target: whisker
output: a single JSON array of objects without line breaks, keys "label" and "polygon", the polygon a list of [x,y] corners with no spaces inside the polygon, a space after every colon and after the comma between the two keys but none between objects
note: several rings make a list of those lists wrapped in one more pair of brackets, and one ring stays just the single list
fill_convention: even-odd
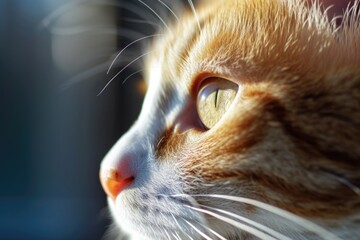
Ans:
[{"label": "whisker", "polygon": [[[202,194],[198,194],[196,195],[190,195],[192,196],[205,197],[209,197],[229,200],[244,203],[258,207],[273,213],[286,219],[290,220],[307,229],[317,234],[325,239],[342,240],[332,233],[308,220],[307,220],[287,211],[270,205],[256,200],[247,198],[232,196],[225,195],[209,194],[208,195]],[[180,196],[184,194],[176,194]],[[172,195],[175,196],[177,195]]]},{"label": "whisker", "polygon": [[[63,84],[61,85],[60,90],[61,91],[63,91],[67,89],[73,85],[81,82],[91,77],[97,75],[95,74],[105,73],[110,63],[110,61],[105,61],[107,62],[104,62],[79,73],[75,75],[69,79]],[[127,59],[122,59],[122,61],[121,62],[116,64],[117,65],[121,65],[126,62],[130,60]]]},{"label": "whisker", "polygon": [[51,25],[52,22],[63,14],[63,13],[68,12],[68,10],[79,4],[81,4],[81,2],[79,1],[75,2],[74,0],[74,2],[70,2],[58,8],[51,13],[43,19],[39,25],[40,30],[41,29],[46,28]]},{"label": "whisker", "polygon": [[101,34],[105,34],[109,33],[114,34],[114,29],[107,29],[103,27],[100,27],[90,26],[88,27],[52,27],[50,31],[52,34],[59,35],[71,35],[80,34],[88,32],[92,32]]},{"label": "whisker", "polygon": [[167,235],[168,239],[171,240],[171,238],[168,232],[166,231],[168,230],[164,230],[166,235]]},{"label": "whisker", "polygon": [[214,230],[207,226],[201,223],[197,222],[199,224],[203,227],[205,228],[210,232],[216,236],[220,239],[223,240],[227,240],[227,239]]},{"label": "whisker", "polygon": [[190,240],[194,240],[190,235],[185,232],[184,233]]},{"label": "whisker", "polygon": [[265,233],[255,228],[254,228],[242,223],[240,223],[234,220],[215,213],[208,210],[203,209],[186,205],[184,205],[184,206],[194,210],[197,211],[207,214],[234,226],[255,236],[261,239],[272,240],[277,240],[277,239],[268,234]]},{"label": "whisker", "polygon": [[203,237],[208,240],[212,240],[212,238],[207,235],[200,230],[188,221],[184,219],[185,222],[197,232]]},{"label": "whisker", "polygon": [[[215,231],[210,228],[204,224],[199,222],[200,221],[194,220],[191,221],[195,222],[200,225],[207,230],[216,236],[220,238],[218,239],[225,240],[227,239],[225,238]],[[174,219],[176,223],[179,227],[181,229],[183,228],[178,222],[173,214],[171,212],[171,214]],[[186,219],[184,217],[180,216],[178,216],[182,221],[186,221]],[[187,235],[190,239],[194,239],[192,237],[187,234],[187,233],[183,231],[183,233]]]},{"label": "whisker", "polygon": [[335,177],[338,181],[346,186],[352,190],[356,195],[360,196],[360,188],[353,184],[348,180],[335,174],[329,173],[331,176]]},{"label": "whisker", "polygon": [[52,34],[57,35],[73,35],[87,33],[92,33],[101,35],[106,34],[111,35],[115,35],[126,38],[130,39],[143,37],[143,34],[140,33],[136,31],[124,29],[117,30],[109,28],[97,27],[52,27],[50,31]]},{"label": "whisker", "polygon": [[[170,232],[171,233],[169,234],[168,229],[170,231],[170,229],[163,228],[160,230],[165,231],[165,233],[167,236],[169,240],[173,239],[171,238],[170,234],[171,234],[172,235],[174,234]],[[166,218],[164,214],[161,212],[160,211],[161,218]]]},{"label": "whisker", "polygon": [[89,78],[89,77],[93,76],[102,72],[105,72],[109,64],[108,60],[107,62],[103,63],[89,69],[78,74],[66,81],[67,82],[63,84],[60,89],[62,91],[67,89],[71,86],[84,80]]},{"label": "whisker", "polygon": [[223,240],[228,240],[225,238],[215,231],[209,228],[210,227],[202,226],[204,227],[209,231],[220,239]]},{"label": "whisker", "polygon": [[[227,239],[214,230],[207,226],[205,226],[207,225],[196,220],[191,220],[194,222],[200,225],[211,233],[216,236],[220,239],[223,240],[227,240]],[[180,216],[180,217],[183,221],[187,220],[185,218]],[[185,234],[191,239],[192,239],[189,235]],[[186,205],[185,203],[184,205]]]},{"label": "whisker", "polygon": [[127,77],[126,76],[125,80],[123,80],[122,84],[125,84],[126,81],[133,76],[143,71],[145,69],[140,69],[142,70],[139,70],[131,74]]},{"label": "whisker", "polygon": [[194,240],[191,236],[187,235],[188,236],[190,240]]},{"label": "whisker", "polygon": [[143,18],[144,18],[144,15],[141,10],[134,5],[117,3],[113,1],[97,0],[77,0],[79,1],[74,1],[67,3],[60,7],[59,7],[43,19],[39,25],[40,30],[41,29],[49,27],[55,20],[65,13],[70,11],[73,8],[78,5],[86,4],[89,5],[98,5],[103,6],[116,7],[123,8],[130,11],[135,14]]},{"label": "whisker", "polygon": [[173,213],[170,212],[170,213],[176,224],[179,228],[180,229],[182,229],[182,227],[177,220]]},{"label": "whisker", "polygon": [[201,32],[201,28],[200,23],[196,10],[192,1],[193,0],[188,0],[188,2],[191,8],[197,23],[199,30],[200,34]]},{"label": "whisker", "polygon": [[149,51],[149,52],[143,54],[133,60],[124,67],[116,74],[115,75],[115,76],[111,78],[101,91],[99,93],[97,96],[101,95],[111,82],[120,74],[132,64],[138,60],[151,53],[153,51]]},{"label": "whisker", "polygon": [[343,176],[328,169],[323,168],[319,169],[324,173],[328,174],[329,176],[334,178],[342,184],[343,184],[352,190],[356,195],[360,196],[360,188],[352,183],[348,179]]},{"label": "whisker", "polygon": [[221,209],[215,208],[208,206],[202,205],[198,205],[204,208],[207,208],[218,212],[223,213],[230,216],[242,221],[259,229],[279,239],[284,240],[290,240],[292,239],[288,237],[266,226],[247,218],[235,214]]},{"label": "whisker", "polygon": [[181,240],[181,238],[180,238],[173,233],[172,234],[176,240]]},{"label": "whisker", "polygon": [[148,24],[153,26],[154,27],[158,28],[159,27],[158,23],[152,22],[152,21],[136,19],[127,17],[123,17],[122,20],[123,21],[134,23]]},{"label": "whisker", "polygon": [[110,65],[107,71],[107,73],[108,75],[112,67],[121,54],[128,48],[134,44],[145,39],[147,39],[153,37],[160,36],[163,34],[155,34],[151,35],[145,36],[135,40],[124,47],[116,56]]},{"label": "whisker", "polygon": [[152,8],[141,0],[137,0],[149,9],[149,10],[153,12],[164,25],[167,29],[170,33],[171,31],[169,27],[165,22],[161,16]]},{"label": "whisker", "polygon": [[172,9],[166,4],[162,1],[161,0],[157,0],[168,9],[176,19],[179,23],[179,18],[178,17]]},{"label": "whisker", "polygon": [[178,232],[177,231],[175,232],[179,239],[180,240],[182,240],[181,237],[180,237]]}]

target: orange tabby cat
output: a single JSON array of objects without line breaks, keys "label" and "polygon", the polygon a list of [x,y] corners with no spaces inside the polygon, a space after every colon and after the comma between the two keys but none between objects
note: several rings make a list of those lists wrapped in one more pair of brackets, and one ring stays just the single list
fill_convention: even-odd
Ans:
[{"label": "orange tabby cat", "polygon": [[100,176],[104,189],[108,195],[110,210],[120,231],[130,239],[336,239],[352,240],[360,238],[360,22],[357,4],[345,13],[341,26],[337,26],[336,19],[330,20],[317,3],[306,7],[303,1],[289,0],[209,0],[194,8],[190,0],[190,11],[174,26],[166,28],[165,35],[158,36],[148,54],[146,78],[149,87],[138,121],[115,145],[102,162]]}]

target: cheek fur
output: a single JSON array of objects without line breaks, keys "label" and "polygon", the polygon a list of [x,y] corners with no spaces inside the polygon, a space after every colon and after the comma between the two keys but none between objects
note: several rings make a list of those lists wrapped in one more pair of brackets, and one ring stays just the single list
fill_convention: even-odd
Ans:
[{"label": "cheek fur", "polygon": [[[245,91],[241,103],[242,107],[238,107],[238,111],[220,125],[206,132],[199,132],[190,130],[181,134],[177,133],[171,128],[166,131],[158,145],[157,152],[157,158],[172,162],[180,167],[187,185],[191,186],[196,178],[211,187],[204,189],[197,185],[188,188],[198,193],[205,192],[219,194],[219,186],[225,182],[230,182],[234,192],[241,196],[250,196],[244,186],[252,189],[251,197],[303,216],[314,218],[327,218],[332,219],[346,216],[359,207],[359,201],[357,195],[347,186],[333,179],[329,179],[328,175],[315,166],[326,164],[330,168],[339,169],[338,161],[325,160],[313,149],[304,148],[304,142],[309,142],[307,138],[294,137],[290,130],[293,122],[289,122],[291,111],[287,111],[287,103],[282,103],[282,100],[258,89],[251,88]],[[246,111],[247,106],[251,106],[252,111]],[[344,203],[344,195],[348,201]]]}]

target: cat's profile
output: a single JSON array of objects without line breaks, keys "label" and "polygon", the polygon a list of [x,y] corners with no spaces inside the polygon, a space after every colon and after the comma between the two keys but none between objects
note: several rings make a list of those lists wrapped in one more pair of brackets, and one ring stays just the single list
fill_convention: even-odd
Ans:
[{"label": "cat's profile", "polygon": [[357,1],[346,13],[340,25],[326,15],[316,3],[307,7],[303,1],[291,0],[208,0],[195,7],[189,2],[189,11],[171,25],[165,22],[164,33],[157,35],[147,55],[145,78],[149,86],[140,116],[134,125],[115,145],[101,163],[100,177],[108,198],[109,207],[117,227],[117,235],[133,239],[334,239],[352,240],[360,239],[360,20]]}]

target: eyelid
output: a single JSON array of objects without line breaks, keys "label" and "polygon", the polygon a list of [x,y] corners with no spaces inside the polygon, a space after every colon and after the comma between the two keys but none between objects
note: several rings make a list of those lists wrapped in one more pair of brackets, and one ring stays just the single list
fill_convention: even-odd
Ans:
[{"label": "eyelid", "polygon": [[239,83],[233,80],[231,77],[225,76],[223,74],[219,74],[207,72],[203,72],[195,77],[190,88],[191,90],[191,95],[195,97],[196,100],[197,94],[206,83],[208,79],[215,78],[223,79],[234,83],[235,84],[239,85]]}]

